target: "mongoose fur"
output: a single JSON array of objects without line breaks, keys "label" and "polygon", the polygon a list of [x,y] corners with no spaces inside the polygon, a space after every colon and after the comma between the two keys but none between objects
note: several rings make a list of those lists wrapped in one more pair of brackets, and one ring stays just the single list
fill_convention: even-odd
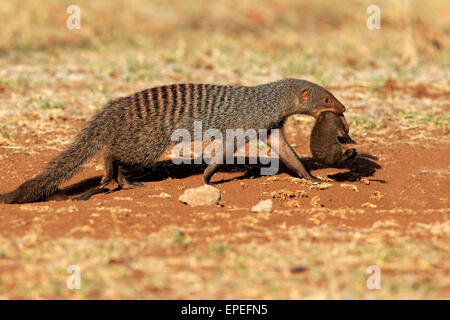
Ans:
[{"label": "mongoose fur", "polygon": [[337,166],[337,167],[348,164],[357,156],[357,151],[353,148],[346,150],[343,154],[341,144],[356,143],[348,134],[347,127],[343,124],[341,116],[335,113],[326,111],[321,113],[317,119],[311,133],[310,143],[310,147],[313,157],[320,162],[328,166]]},{"label": "mongoose fur", "polygon": [[[145,168],[154,163],[172,142],[170,137],[174,129],[183,128],[192,133],[194,128],[194,121],[202,121],[203,129],[215,128],[223,132],[227,129],[267,129],[280,128],[279,149],[279,157],[286,165],[300,176],[315,181],[321,181],[307,172],[296,154],[286,141],[283,131],[283,125],[287,117],[294,114],[305,114],[317,117],[324,111],[330,111],[342,114],[346,109],[330,92],[318,85],[305,80],[286,79],[256,86],[233,86],[202,84],[176,84],[152,88],[110,101],[102,110],[93,117],[87,125],[75,138],[73,143],[64,151],[51,161],[43,171],[32,179],[25,182],[12,192],[0,195],[0,203],[23,203],[49,200],[58,190],[58,186],[76,173],[79,168],[97,153],[103,152],[106,173],[97,189],[103,188],[114,180],[124,189],[141,186],[143,184],[128,181],[127,172],[132,168]],[[209,164],[204,173],[204,182],[208,184],[220,165],[213,162]],[[96,192],[91,191],[79,199],[86,199]],[[344,117],[342,116],[344,127],[348,127]]]}]

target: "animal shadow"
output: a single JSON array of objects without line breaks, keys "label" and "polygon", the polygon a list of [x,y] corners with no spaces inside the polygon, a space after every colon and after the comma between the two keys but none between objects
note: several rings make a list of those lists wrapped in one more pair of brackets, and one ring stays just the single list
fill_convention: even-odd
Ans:
[{"label": "animal shadow", "polygon": [[[131,181],[148,182],[153,182],[162,181],[168,179],[180,179],[195,175],[201,175],[206,168],[206,163],[197,164],[195,163],[191,164],[187,163],[176,164],[171,160],[162,160],[147,168],[143,168],[132,171]],[[372,160],[377,158],[369,155],[371,159],[358,155],[349,165],[338,168],[347,169],[350,171],[328,175],[328,177],[336,181],[342,182],[347,181],[356,181],[363,177],[369,177],[382,167]],[[212,180],[212,183],[219,184],[236,180],[243,180],[261,176],[261,169],[270,165],[264,165],[260,163],[254,164],[249,164],[249,159],[245,157],[245,164],[234,164],[224,165],[218,170],[221,172],[244,172],[242,175],[228,179]],[[66,196],[75,196],[99,185],[102,177],[98,176],[89,178],[67,187],[61,190]],[[326,167],[317,162],[312,158],[300,158],[307,171],[321,169]],[[278,173],[287,173],[293,176],[297,175],[279,161],[279,168]],[[119,191],[120,186],[112,190],[108,189],[99,190],[97,193]],[[386,181],[377,179],[370,180],[382,183],[386,183]],[[277,159],[271,158],[269,163],[276,163]],[[236,157],[234,163],[238,162]]]},{"label": "animal shadow", "polygon": [[[364,154],[358,154],[355,159],[349,163],[345,165],[336,167],[342,169],[348,169],[348,171],[328,175],[328,178],[332,179],[339,182],[352,182],[360,180],[359,179],[373,176],[376,171],[382,168],[379,164],[374,161],[379,159],[373,155],[362,153]],[[327,168],[327,167],[315,162],[312,158],[313,166],[318,169],[321,168]],[[368,179],[371,181],[382,183],[386,183],[388,182],[382,179]]]}]

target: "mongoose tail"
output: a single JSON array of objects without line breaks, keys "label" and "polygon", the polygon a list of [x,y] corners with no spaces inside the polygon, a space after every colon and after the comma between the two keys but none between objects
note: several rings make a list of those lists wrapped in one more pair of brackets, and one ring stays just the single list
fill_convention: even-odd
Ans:
[{"label": "mongoose tail", "polygon": [[110,126],[105,125],[104,113],[100,111],[94,118],[80,133],[72,144],[64,151],[50,162],[42,172],[32,179],[27,181],[21,185],[14,191],[0,195],[0,203],[12,204],[17,203],[27,203],[47,200],[49,196],[56,192],[60,184],[73,176],[80,167],[97,153],[99,152],[107,139],[108,135],[105,129]]}]

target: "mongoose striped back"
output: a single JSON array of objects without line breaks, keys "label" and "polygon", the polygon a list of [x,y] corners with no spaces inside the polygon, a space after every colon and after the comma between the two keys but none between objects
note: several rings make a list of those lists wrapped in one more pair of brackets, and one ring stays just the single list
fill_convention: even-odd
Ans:
[{"label": "mongoose striped back", "polygon": [[213,128],[221,131],[225,134],[226,129],[270,128],[280,122],[289,104],[286,100],[290,97],[283,94],[279,88],[273,93],[271,88],[262,86],[254,87],[213,85],[209,84],[174,84],[144,90],[129,96],[114,100],[104,109],[102,117],[112,120],[113,126],[108,134],[110,140],[105,144],[110,146],[112,152],[118,161],[134,166],[138,165],[147,166],[154,162],[172,142],[170,138],[175,129],[188,129],[193,139],[194,121],[201,121],[203,131]]},{"label": "mongoose striped back", "polygon": [[[221,127],[221,123],[226,120],[230,116],[234,118],[230,111],[236,112],[243,111],[242,114],[247,114],[252,111],[257,111],[248,107],[265,106],[269,107],[268,102],[276,103],[274,97],[267,94],[266,90],[257,90],[257,87],[226,86],[206,84],[174,84],[170,85],[152,88],[141,91],[127,97],[121,98],[110,103],[117,108],[123,108],[127,110],[123,116],[131,120],[138,121],[142,120],[149,123],[159,119],[163,121],[157,123],[165,128],[170,128],[172,129],[188,125],[184,120],[192,121],[195,120],[203,121],[206,127],[215,126]],[[238,121],[243,124],[245,121]],[[260,100],[256,97],[260,95]],[[236,122],[231,127],[235,127]]]},{"label": "mongoose striped back", "polygon": [[138,120],[151,121],[156,118],[164,118],[163,125],[167,128],[173,128],[179,125],[179,119],[200,119],[206,121],[212,116],[213,110],[230,104],[233,87],[205,84],[194,84],[175,84],[147,89],[136,93],[130,96],[120,99],[120,104],[130,106],[128,115],[130,119]]}]

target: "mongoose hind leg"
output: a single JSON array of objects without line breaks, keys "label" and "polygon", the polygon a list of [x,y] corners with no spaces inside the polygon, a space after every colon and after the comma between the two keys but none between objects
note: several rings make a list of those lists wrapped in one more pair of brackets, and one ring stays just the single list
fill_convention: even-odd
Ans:
[{"label": "mongoose hind leg", "polygon": [[100,193],[104,192],[104,190],[113,180],[117,180],[118,172],[118,168],[117,161],[114,160],[110,152],[105,151],[104,154],[105,175],[103,176],[99,186],[94,187],[77,197],[74,197],[72,200],[76,201],[87,200],[94,195]]},{"label": "mongoose hind leg", "polygon": [[102,179],[102,180],[99,186],[91,188],[89,190],[77,197],[75,197],[71,200],[78,201],[87,200],[91,198],[94,195],[99,193],[103,193],[105,188],[112,182],[113,178],[111,175],[105,175]]},{"label": "mongoose hind leg", "polygon": [[[228,142],[225,140],[221,142],[220,148],[222,148],[222,158],[220,159],[215,159],[210,163],[208,165],[204,172],[203,176],[203,180],[205,184],[210,185],[216,185],[210,181],[212,177],[219,169],[222,165],[226,163],[227,155],[228,153],[228,157],[233,157],[238,148],[239,148],[243,145],[242,144],[238,145],[238,143],[234,144],[234,138],[233,141]],[[217,160],[222,160],[220,161]]]},{"label": "mongoose hind leg", "polygon": [[222,161],[221,163],[215,159],[213,161],[209,163],[203,174],[203,178],[204,184],[209,185],[216,185],[210,181],[212,177],[219,169],[225,161],[226,157],[226,151],[223,145],[227,145],[225,141],[223,141],[220,147],[221,148],[223,153]]},{"label": "mongoose hind leg", "polygon": [[304,178],[313,182],[321,183],[322,181],[321,179],[314,177],[308,173],[295,152],[288,143],[285,137],[283,130],[279,130],[282,132],[279,136],[279,144],[278,149],[273,145],[272,136],[271,137],[269,144],[274,151],[277,152],[280,159],[288,168],[296,172],[299,176]]},{"label": "mongoose hind leg", "polygon": [[204,172],[203,177],[204,184],[209,185],[216,185],[210,181],[213,175],[217,172],[221,165],[214,162],[215,163],[210,163],[207,167]]}]

